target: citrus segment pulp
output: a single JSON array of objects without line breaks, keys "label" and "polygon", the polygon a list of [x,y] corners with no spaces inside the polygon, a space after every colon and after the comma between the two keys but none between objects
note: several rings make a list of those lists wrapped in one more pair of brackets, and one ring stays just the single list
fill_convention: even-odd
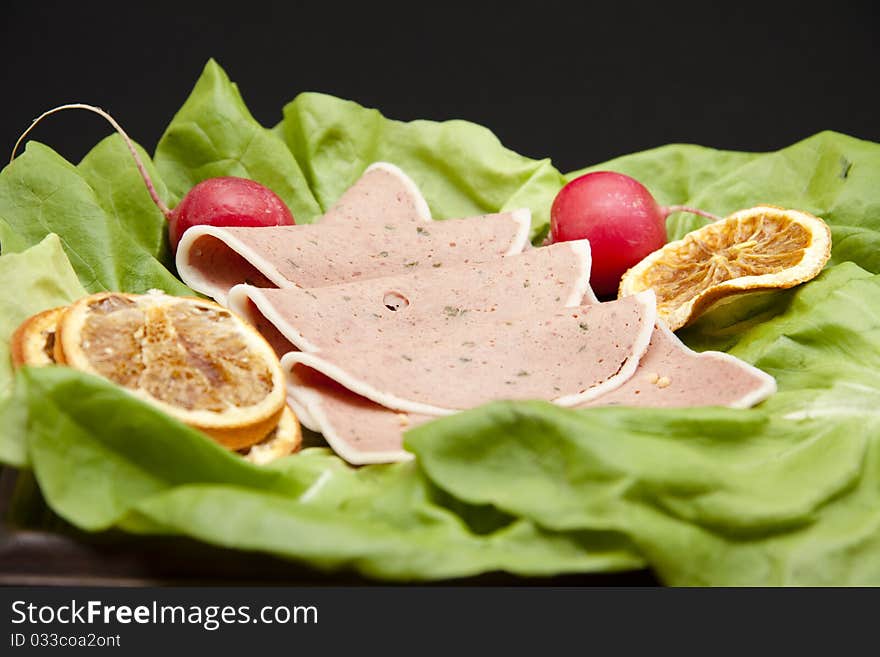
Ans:
[{"label": "citrus segment pulp", "polygon": [[125,388],[187,424],[201,430],[231,449],[240,449],[260,441],[277,425],[285,403],[284,376],[274,352],[254,328],[226,309],[212,302],[198,299],[173,297],[162,294],[135,295],[110,292],[85,297],[73,304],[61,317],[55,351],[57,361],[80,370],[100,375]]},{"label": "citrus segment pulp", "polygon": [[623,275],[618,296],[626,296],[651,288],[657,295],[658,313],[673,330],[689,323],[715,303],[729,296],[750,291],[792,287],[816,276],[830,257],[831,239],[829,227],[820,219],[805,212],[764,205],[737,212],[720,221],[702,227],[652,253]]}]

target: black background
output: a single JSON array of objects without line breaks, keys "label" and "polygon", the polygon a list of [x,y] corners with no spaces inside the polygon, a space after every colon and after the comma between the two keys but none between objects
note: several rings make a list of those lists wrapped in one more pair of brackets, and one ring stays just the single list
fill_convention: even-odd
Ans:
[{"label": "black background", "polygon": [[[484,3],[344,3],[331,1],[271,3],[241,0],[237,3],[148,3],[23,2],[5,5],[0,51],[6,69],[0,115],[0,150],[11,147],[20,131],[42,110],[69,101],[91,102],[109,109],[138,141],[151,150],[211,55],[237,80],[254,115],[267,126],[279,121],[283,104],[305,89],[332,93],[378,108],[392,118],[470,119],[490,127],[510,148],[533,157],[550,157],[561,170],[571,170],[618,155],[671,142],[693,142],[721,148],[748,150],[774,150],[827,128],[879,142],[878,97],[880,58],[878,10],[868,2],[795,4],[578,2]],[[77,160],[108,130],[93,117],[73,113],[48,120],[33,136]]]}]

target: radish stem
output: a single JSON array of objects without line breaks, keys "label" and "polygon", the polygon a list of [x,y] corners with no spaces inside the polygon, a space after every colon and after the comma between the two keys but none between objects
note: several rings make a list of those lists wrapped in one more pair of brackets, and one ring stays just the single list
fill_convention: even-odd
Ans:
[{"label": "radish stem", "polygon": [[663,206],[660,208],[662,213],[666,216],[676,212],[685,212],[711,219],[713,221],[721,221],[723,218],[703,210],[683,205],[671,205],[669,206]]},{"label": "radish stem", "polygon": [[81,103],[71,103],[52,108],[33,120],[30,126],[23,132],[14,145],[10,159],[10,163],[14,160],[19,147],[32,130],[45,118],[58,112],[69,109],[84,109],[99,115],[106,119],[122,138],[135,161],[137,168],[143,179],[150,197],[167,220],[171,218],[172,212],[159,196],[151,179],[130,137],[110,114],[98,107]]}]

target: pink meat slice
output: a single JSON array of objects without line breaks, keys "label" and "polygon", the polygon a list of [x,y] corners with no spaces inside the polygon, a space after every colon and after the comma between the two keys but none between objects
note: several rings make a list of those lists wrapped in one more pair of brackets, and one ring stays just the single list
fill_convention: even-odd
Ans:
[{"label": "pink meat slice", "polygon": [[[236,286],[229,294],[230,307],[250,320],[274,347],[279,356],[297,348],[276,326],[280,326],[302,345],[300,337],[283,318],[290,317],[303,321],[322,315],[315,328],[327,340],[351,339],[352,335],[365,345],[371,342],[358,316],[366,316],[374,328],[389,330],[388,322],[398,321],[404,331],[422,330],[420,325],[438,314],[445,319],[444,307],[454,303],[466,311],[491,313],[495,317],[517,317],[524,312],[553,312],[561,303],[576,306],[596,300],[589,287],[590,259],[589,242],[573,241],[479,263],[397,277],[332,286],[310,290],[288,289],[261,290],[244,285]],[[393,411],[352,393],[327,377],[299,364],[291,370],[288,382],[288,400],[303,425],[324,435],[330,445],[345,459],[355,464],[395,461],[408,457],[402,446],[402,433],[407,428],[428,420],[429,416]],[[384,303],[384,291],[389,288],[405,293],[408,303],[404,310],[391,311]],[[386,321],[380,324],[373,316],[378,303]],[[353,308],[352,301],[376,299],[365,307]],[[327,319],[330,309],[335,309],[335,319]],[[274,324],[264,313],[276,318]]]},{"label": "pink meat slice", "polygon": [[[296,364],[289,373],[291,400],[302,423],[312,430],[321,432],[328,443],[337,454],[351,464],[358,465],[373,463],[395,462],[409,459],[413,456],[403,449],[403,431],[433,419],[431,416],[393,411],[355,394],[331,379],[308,367]],[[300,414],[304,410],[306,419]]]},{"label": "pink meat slice", "polygon": [[[547,399],[564,406],[573,406],[618,387],[632,375],[648,345],[656,317],[655,297],[650,291],[616,301],[503,320],[450,312],[443,330],[436,328],[405,334],[394,331],[366,343],[353,339],[305,352],[291,352],[282,357],[282,365],[289,370],[298,362],[322,373],[354,392],[391,409],[431,415],[444,415],[499,399]],[[310,333],[302,337],[311,345],[322,342],[319,335]]]},{"label": "pink meat slice", "polygon": [[342,223],[258,228],[222,228],[210,226],[196,226],[186,231],[177,255],[178,273],[187,285],[224,303],[227,292],[235,284],[246,283],[261,287],[290,287],[315,288],[351,280],[376,278],[406,272],[485,260],[522,251],[527,244],[530,216],[527,210],[517,211],[424,224],[388,225],[383,227],[347,226]]},{"label": "pink meat slice", "polygon": [[394,167],[384,165],[369,170],[317,224],[259,228],[250,227],[228,228],[209,226],[194,226],[185,232],[178,247],[176,262],[178,273],[188,286],[225,304],[227,291],[237,283],[246,283],[260,287],[294,287],[313,288],[351,280],[366,279],[490,258],[520,252],[528,245],[530,214],[527,209],[438,222],[430,222],[426,204],[413,183]]},{"label": "pink meat slice", "polygon": [[486,321],[499,321],[523,316],[548,314],[567,306],[576,306],[596,300],[589,286],[590,264],[589,242],[583,240],[557,244],[515,255],[451,267],[434,267],[403,275],[366,280],[310,289],[263,289],[247,285],[237,285],[228,294],[228,306],[254,323],[276,348],[280,356],[293,349],[313,352],[347,343],[359,345],[403,344],[414,334],[443,336],[452,327],[478,325]]},{"label": "pink meat slice", "polygon": [[[770,375],[730,355],[719,352],[695,352],[686,347],[666,326],[659,322],[655,326],[649,346],[632,377],[615,390],[576,407],[581,408],[612,405],[625,405],[637,407],[669,407],[724,406],[735,408],[747,408],[762,401],[775,392],[776,384]],[[297,413],[309,428],[322,433],[332,448],[343,458],[353,464],[391,462],[412,458],[402,447],[404,431],[430,420],[436,416],[395,411],[356,394],[310,368],[298,364],[293,367],[288,389],[291,399],[296,398],[298,404]]]},{"label": "pink meat slice", "polygon": [[417,186],[401,169],[389,163],[378,162],[369,166],[364,173],[317,222],[325,225],[339,222],[345,225],[384,225],[389,223],[397,225],[415,222],[429,222],[433,220],[428,205]]},{"label": "pink meat slice", "polygon": [[697,353],[687,347],[662,322],[658,322],[653,332],[650,344],[635,373],[629,380],[616,389],[584,403],[581,407],[620,405],[644,407],[691,407],[720,405],[735,408],[747,408],[761,402],[775,392],[776,384],[773,377],[729,354],[711,351]]}]

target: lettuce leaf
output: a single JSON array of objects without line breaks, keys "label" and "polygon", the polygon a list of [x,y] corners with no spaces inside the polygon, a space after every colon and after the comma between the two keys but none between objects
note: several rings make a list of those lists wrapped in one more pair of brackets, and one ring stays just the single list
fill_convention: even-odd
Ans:
[{"label": "lettuce leaf", "polygon": [[12,368],[10,358],[10,338],[17,327],[27,318],[46,309],[65,305],[86,294],[67,258],[57,235],[50,234],[36,245],[20,253],[11,253],[0,256],[0,303],[3,311],[0,315],[0,398],[10,389],[12,378]]},{"label": "lettuce leaf", "polygon": [[[880,273],[880,197],[876,183],[880,174],[880,148],[877,144],[826,130],[779,151],[768,153],[745,153],[715,150],[691,145],[671,145],[619,158],[569,174],[568,180],[592,170],[615,170],[643,181],[661,204],[684,204],[704,209],[723,216],[739,209],[767,203],[808,211],[826,220],[833,230],[833,263],[852,261],[872,273]],[[667,227],[670,239],[676,239],[707,222],[702,217],[678,212],[669,218]]]},{"label": "lettuce leaf", "polygon": [[62,248],[59,238],[51,233],[39,243],[21,253],[11,253],[0,256],[0,279],[4,284],[0,289],[0,403],[0,461],[20,467],[27,463],[24,428],[26,400],[13,390],[13,371],[10,356],[10,339],[13,333],[24,320],[41,311],[67,304],[86,294]]},{"label": "lettuce leaf", "polygon": [[[51,233],[57,234],[83,286],[90,292],[112,289],[141,293],[155,287],[173,294],[193,294],[162,263],[168,255],[162,239],[156,237],[158,231],[164,231],[164,219],[155,208],[145,210],[142,198],[117,205],[115,199],[124,197],[134,199],[146,192],[128,153],[119,147],[118,139],[100,144],[85,160],[82,171],[47,147],[37,142],[29,142],[25,151],[0,172],[0,215],[5,225],[0,233],[3,254],[35,245]],[[105,176],[110,171],[120,172],[112,178]],[[98,178],[97,190],[89,183]],[[134,176],[121,172],[133,170]],[[143,227],[152,223],[154,228]]]},{"label": "lettuce leaf", "polygon": [[299,224],[310,220],[321,212],[305,180],[298,164],[281,139],[257,122],[246,107],[237,87],[212,59],[207,65],[189,97],[168,126],[157,147],[155,157],[156,166],[170,189],[174,205],[180,201],[193,186],[205,179],[218,176],[235,176],[253,179],[269,187],[285,201]]},{"label": "lettuce leaf", "polygon": [[375,109],[367,109],[353,102],[318,93],[302,93],[284,108],[284,120],[276,129],[284,138],[303,170],[322,209],[327,210],[373,161],[387,161],[399,166],[411,176],[425,195],[435,219],[461,217],[528,207],[532,212],[532,237],[545,234],[549,224],[549,211],[553,198],[566,181],[548,159],[532,160],[506,149],[490,131],[481,126],[461,120],[441,122],[421,121],[403,122],[387,119]]},{"label": "lettuce leaf", "polygon": [[[120,136],[114,135],[99,142],[80,162],[77,169],[91,188],[110,219],[125,229],[138,245],[168,267],[172,261],[168,242],[165,218],[153,202],[126,146]],[[136,148],[161,198],[167,202],[169,198],[168,190],[148,154],[136,143]]]},{"label": "lettuce leaf", "polygon": [[251,465],[210,440],[105,381],[65,368],[23,369],[18,382],[28,392],[28,451],[41,491],[56,512],[80,528],[95,531],[118,525],[131,531],[183,534],[224,546],[269,552],[308,562],[325,569],[347,566],[366,574],[395,579],[427,579],[461,576],[498,569],[524,574],[627,569],[643,564],[624,537],[608,532],[555,532],[539,529],[528,521],[506,516],[489,531],[472,528],[466,521],[479,518],[480,509],[459,505],[456,513],[433,500],[438,494],[412,463],[353,469],[324,449],[310,449],[266,468]]}]

